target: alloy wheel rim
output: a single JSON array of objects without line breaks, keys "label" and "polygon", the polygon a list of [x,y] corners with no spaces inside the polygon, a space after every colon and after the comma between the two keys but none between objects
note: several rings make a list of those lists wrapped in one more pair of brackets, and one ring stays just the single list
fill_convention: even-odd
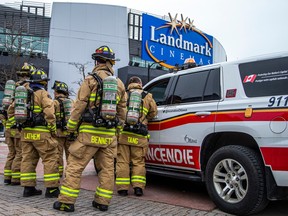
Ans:
[{"label": "alloy wheel rim", "polygon": [[238,162],[232,159],[224,159],[219,162],[216,166],[213,173],[213,181],[215,189],[217,193],[225,202],[232,203],[237,203],[243,200],[246,195],[248,191],[248,178],[247,173],[243,166]]}]

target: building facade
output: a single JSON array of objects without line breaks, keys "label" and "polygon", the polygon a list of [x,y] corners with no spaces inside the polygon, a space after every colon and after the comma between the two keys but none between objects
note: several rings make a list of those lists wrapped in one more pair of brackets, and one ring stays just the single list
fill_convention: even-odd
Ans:
[{"label": "building facade", "polygon": [[[150,16],[151,19],[157,19],[163,23],[171,21],[171,16],[164,16],[152,15],[120,6],[84,3],[54,2],[52,7],[51,16],[47,16],[47,9],[51,8],[42,2],[42,4],[29,2],[29,5],[23,1],[17,8],[6,5],[0,5],[0,53],[2,49],[0,57],[0,65],[4,63],[6,66],[11,64],[9,58],[20,58],[19,62],[28,61],[45,68],[49,75],[50,79],[48,91],[56,79],[67,83],[74,94],[76,94],[79,86],[85,75],[92,71],[94,64],[91,56],[100,45],[107,45],[115,52],[116,56],[121,61],[117,61],[115,67],[115,73],[125,84],[131,76],[136,75],[142,78],[144,84],[155,77],[169,72],[173,65],[169,63],[171,57],[177,60],[177,56],[174,57],[175,47],[170,46],[168,54],[161,59],[152,55],[155,50],[156,41],[159,40],[159,50],[164,53],[165,46],[170,44],[164,44],[163,40],[166,33],[159,32],[160,38],[145,43],[150,43],[149,48],[143,42],[143,36],[147,35],[147,25],[146,20],[143,24],[143,16]],[[211,49],[211,63],[226,61],[226,53],[223,47],[214,37],[204,34],[195,28],[192,33],[202,34],[202,39],[209,38],[209,43],[214,45]],[[184,32],[180,28],[181,21],[180,19],[178,31],[181,33],[172,35],[170,29],[167,29],[167,38],[170,40],[179,40],[179,36],[185,38]],[[18,45],[7,50],[8,38],[9,35],[15,35],[22,39],[15,40]],[[19,30],[12,32],[13,28],[9,28],[9,24],[14,22],[16,16]],[[158,29],[158,27],[148,26],[148,29]],[[194,58],[196,47],[190,56]],[[181,24],[188,29],[188,23]],[[188,51],[183,49],[178,52],[186,52],[186,56]],[[189,47],[193,42],[188,42]],[[144,54],[146,50],[149,54]],[[150,55],[148,58],[144,55]]]},{"label": "building facade", "polygon": [[37,68],[41,68],[48,72],[49,70],[49,62],[47,58],[48,52],[49,35],[50,25],[50,18],[47,13],[51,10],[49,4],[26,2],[22,2],[14,3],[10,4],[0,5],[0,78],[0,90],[3,91],[5,83],[8,79],[16,79],[16,72],[23,64],[25,62],[33,63]]}]

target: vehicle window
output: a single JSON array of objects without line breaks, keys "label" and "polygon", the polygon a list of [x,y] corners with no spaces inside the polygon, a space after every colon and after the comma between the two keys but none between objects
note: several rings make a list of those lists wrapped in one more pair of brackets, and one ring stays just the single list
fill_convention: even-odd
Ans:
[{"label": "vehicle window", "polygon": [[213,100],[218,100],[221,98],[220,89],[220,68],[218,68],[210,71],[206,86],[204,94],[204,98],[203,99],[204,101]]},{"label": "vehicle window", "polygon": [[288,57],[284,57],[280,58],[260,61],[239,64],[239,69],[243,87],[248,98],[249,97],[272,96],[275,95],[288,95]]},{"label": "vehicle window", "polygon": [[152,94],[155,101],[157,105],[162,105],[166,104],[166,94],[168,84],[170,79],[165,79],[158,82],[157,82],[151,86],[150,86],[144,89]]},{"label": "vehicle window", "polygon": [[203,72],[187,74],[179,76],[173,96],[173,100],[172,103],[183,103],[201,101],[203,100],[203,95],[204,89],[209,72],[210,71],[205,71]]},{"label": "vehicle window", "polygon": [[203,71],[196,73],[187,74],[179,76],[174,93],[172,97],[172,104],[182,103],[202,101],[215,100],[220,100],[220,69],[214,69],[209,71]]}]

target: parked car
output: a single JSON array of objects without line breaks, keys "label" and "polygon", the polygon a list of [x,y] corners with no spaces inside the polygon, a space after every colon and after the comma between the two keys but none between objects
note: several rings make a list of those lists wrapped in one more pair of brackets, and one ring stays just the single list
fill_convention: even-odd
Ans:
[{"label": "parked car", "polygon": [[264,209],[270,200],[288,199],[288,130],[287,126],[288,114],[288,52],[247,58],[243,60],[213,64],[175,72],[163,75],[154,79],[144,86],[145,90],[152,93],[158,107],[158,116],[148,124],[151,135],[149,149],[146,159],[147,172],[179,178],[205,182],[210,197],[220,209],[230,214],[247,215],[256,213]]}]

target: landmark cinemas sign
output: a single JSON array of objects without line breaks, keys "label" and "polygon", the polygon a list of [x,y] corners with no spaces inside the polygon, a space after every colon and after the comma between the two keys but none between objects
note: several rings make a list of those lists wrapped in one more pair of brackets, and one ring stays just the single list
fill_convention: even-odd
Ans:
[{"label": "landmark cinemas sign", "polygon": [[185,59],[192,58],[195,60],[198,65],[205,65],[213,63],[213,37],[204,33],[197,29],[195,27],[191,21],[187,22],[187,17],[185,20],[181,14],[182,20],[177,20],[177,14],[173,19],[169,13],[170,18],[170,22],[145,14],[142,14],[142,59],[156,62],[165,61],[161,65],[171,69],[178,64],[180,65],[184,63]]}]

